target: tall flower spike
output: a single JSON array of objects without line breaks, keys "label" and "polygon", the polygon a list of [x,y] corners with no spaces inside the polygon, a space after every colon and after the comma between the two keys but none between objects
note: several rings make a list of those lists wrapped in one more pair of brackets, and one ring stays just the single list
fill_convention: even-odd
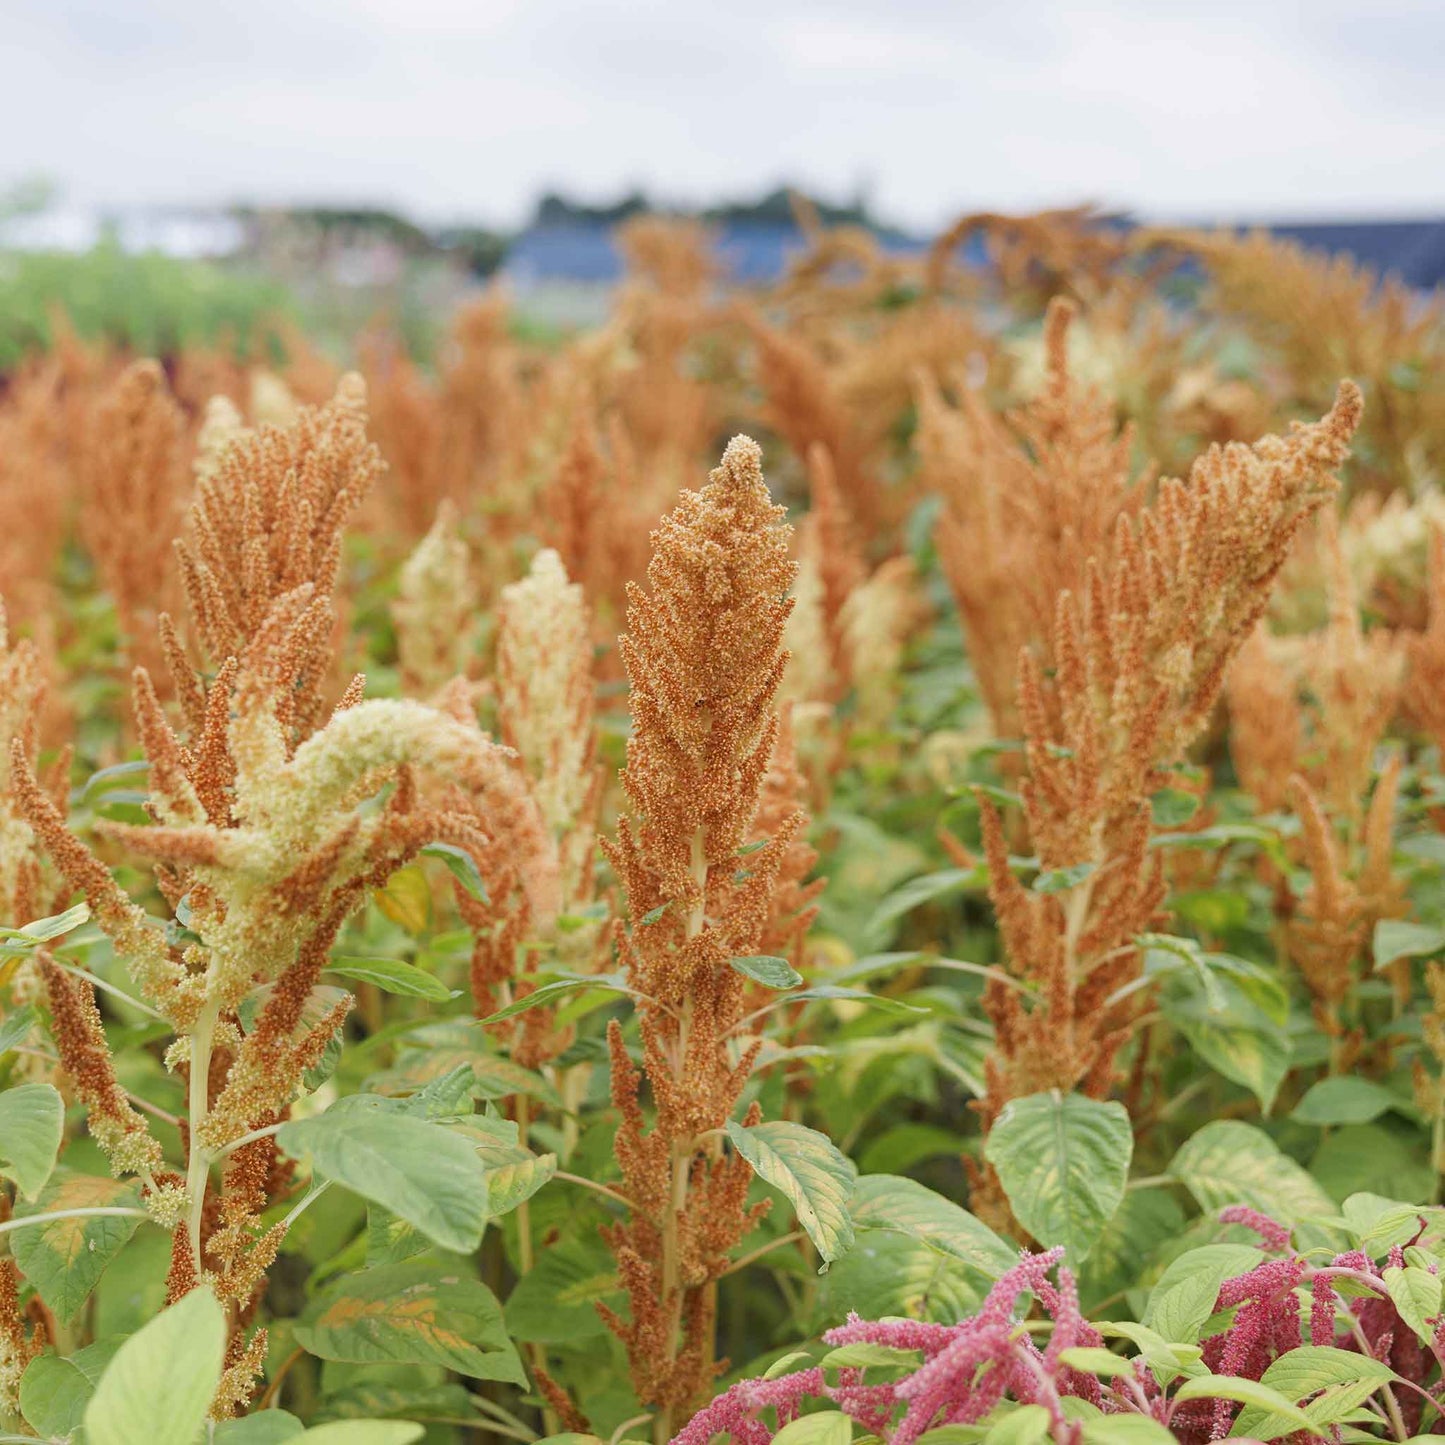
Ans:
[{"label": "tall flower spike", "polygon": [[950,407],[929,375],[918,378],[919,446],[925,477],[945,498],[937,529],[940,559],[959,608],[974,665],[998,736],[1016,738],[1020,727],[1017,698],[1019,652],[1026,647],[1046,667],[1052,666],[1055,600],[1062,592],[1083,592],[1089,559],[1104,563],[1111,554],[1118,521],[1139,507],[1145,478],[1131,475],[1132,432],[1116,428],[1113,402],[1103,394],[1078,382],[1070,372],[1067,342],[1076,307],[1057,298],[1049,306],[1044,331],[1045,379],[1041,391],[1025,406],[1002,420],[989,412],[972,389],[961,388],[959,406]]},{"label": "tall flower spike", "polygon": [[86,485],[86,504],[80,513],[85,540],[116,603],[130,643],[149,642],[158,593],[169,574],[166,561],[181,515],[187,479],[183,459],[183,417],[166,384],[165,374],[157,362],[143,359],[128,367],[98,404],[84,444],[82,472]]},{"label": "tall flower spike", "polygon": [[640,1008],[644,1069],[657,1112],[649,1131],[638,1099],[642,1077],[630,1062],[615,1023],[610,1035],[614,1101],[622,1117],[615,1145],[632,1214],[607,1231],[632,1308],[629,1322],[604,1309],[604,1318],[626,1346],[638,1398],[659,1407],[658,1438],[665,1441],[672,1412],[693,1400],[712,1376],[713,1286],[756,1214],[745,1207],[748,1173],[741,1158],[723,1155],[718,1137],[745,1084],[757,1046],[740,1047],[730,1037],[743,1012],[744,980],[729,964],[732,957],[753,952],[775,916],[774,888],[802,819],[794,812],[763,847],[748,855],[747,877],[739,879],[737,849],[749,839],[777,733],[772,707],[786,659],[781,643],[795,568],[788,555],[788,532],[763,480],[757,444],[738,436],[702,492],[687,492],[654,534],[649,593],[630,588],[629,633],[621,644],[631,686],[633,729],[622,780],[632,811],[605,848],[625,888],[632,929],[618,932],[622,954],[635,988],[649,999]]},{"label": "tall flower spike", "polygon": [[403,564],[398,579],[398,597],[392,605],[403,685],[410,693],[431,696],[464,670],[473,635],[477,593],[471,575],[469,549],[459,532],[457,510],[451,501],[443,498],[432,527]]},{"label": "tall flower spike", "polygon": [[1086,877],[1058,894],[1026,890],[1009,869],[1001,821],[987,799],[981,800],[992,892],[1011,970],[1040,985],[1031,1007],[1019,991],[990,980],[984,999],[997,1033],[982,1110],[990,1122],[1007,1100],[1050,1088],[1104,1093],[1110,1085],[1114,1056],[1127,1038],[1135,991],[1121,1004],[1110,999],[1139,976],[1140,960],[1133,943],[1164,901],[1158,854],[1151,855],[1149,801],[1209,717],[1226,667],[1263,614],[1271,585],[1299,529],[1337,490],[1331,471],[1343,461],[1362,407],[1358,388],[1342,382],[1335,408],[1319,423],[1297,427],[1289,438],[1211,449],[1195,464],[1189,483],[1165,482],[1155,503],[1135,520],[1120,520],[1109,566],[1091,565],[1083,594],[1060,596],[1053,639],[1054,673],[1049,677],[1028,651],[1021,656],[1020,709],[1025,729],[1027,772],[1020,785],[1030,838],[1043,870],[1082,868]]}]

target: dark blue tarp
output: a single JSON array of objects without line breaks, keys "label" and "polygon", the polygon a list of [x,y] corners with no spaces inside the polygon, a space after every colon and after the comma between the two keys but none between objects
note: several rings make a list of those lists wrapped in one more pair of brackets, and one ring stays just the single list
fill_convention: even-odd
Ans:
[{"label": "dark blue tarp", "polygon": [[[1329,253],[1344,252],[1381,273],[1394,274],[1411,286],[1428,289],[1445,283],[1445,221],[1358,222],[1279,224],[1264,229]],[[613,283],[622,276],[622,261],[609,226],[571,224],[533,227],[516,238],[509,251],[504,268],[507,275],[523,286],[547,283]],[[790,256],[804,248],[802,234],[790,225],[736,224],[715,227],[719,259],[732,280],[756,283],[774,280],[782,273]],[[915,254],[927,247],[924,241],[890,234],[880,239],[885,250],[900,254]],[[983,243],[975,236],[967,252],[978,253]]]}]

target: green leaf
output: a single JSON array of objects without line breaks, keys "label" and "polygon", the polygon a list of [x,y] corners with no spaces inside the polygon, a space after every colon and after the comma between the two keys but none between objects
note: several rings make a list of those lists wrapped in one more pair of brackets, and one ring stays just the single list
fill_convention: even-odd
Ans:
[{"label": "green leaf", "polygon": [[1434,1334],[1433,1326],[1426,1322],[1438,1319],[1441,1312],[1442,1285],[1439,1277],[1418,1266],[1412,1265],[1406,1268],[1388,1267],[1383,1271],[1383,1277],[1391,1299],[1401,1318],[1428,1345]]},{"label": "green leaf", "polygon": [[343,957],[331,960],[325,971],[353,980],[371,984],[387,994],[416,997],[436,1002],[442,1002],[458,996],[460,991],[450,990],[436,977],[413,965],[397,960],[378,958]]},{"label": "green leaf", "polygon": [[35,1199],[44,1187],[54,1169],[64,1132],[64,1103],[58,1091],[49,1083],[29,1083],[0,1092],[0,1173],[13,1179],[26,1199]]},{"label": "green leaf", "polygon": [[921,1241],[933,1249],[969,1266],[988,1279],[994,1281],[1017,1262],[1017,1252],[968,1211],[911,1178],[883,1174],[859,1176],[848,1209],[855,1227],[895,1231]]},{"label": "green leaf", "polygon": [[831,1349],[817,1363],[824,1368],[840,1368],[899,1367],[916,1368],[920,1362],[917,1350],[904,1349],[867,1342],[858,1342]]},{"label": "green leaf", "polygon": [[1048,894],[1067,891],[1085,880],[1096,870],[1097,864],[1090,862],[1086,862],[1070,866],[1044,871],[1037,876],[1031,885],[1034,892]]},{"label": "green leaf", "polygon": [[1284,1018],[1271,1016],[1254,995],[1248,980],[1222,974],[1209,967],[1211,956],[1200,953],[1201,971],[1175,974],[1165,991],[1162,1011],[1187,1039],[1194,1052],[1220,1074],[1252,1091],[1266,1112],[1271,1108],[1278,1089],[1290,1065],[1291,1044]]},{"label": "green leaf", "polygon": [[1107,1379],[1134,1374],[1132,1361],[1103,1347],[1073,1347],[1061,1351],[1059,1357],[1061,1362],[1073,1369]]},{"label": "green leaf", "polygon": [[1364,1078],[1338,1075],[1319,1080],[1309,1089],[1290,1116],[1296,1122],[1318,1126],[1344,1125],[1368,1123],[1390,1110],[1408,1108],[1406,1101],[1381,1084]]},{"label": "green leaf", "polygon": [[1189,821],[1198,810],[1201,801],[1198,795],[1180,789],[1164,788],[1153,794],[1151,798],[1151,812],[1154,825],[1162,829],[1178,828]]},{"label": "green leaf", "polygon": [[296,1445],[410,1445],[423,1439],[426,1430],[423,1425],[406,1421],[376,1421],[342,1420],[311,1427],[295,1438]]},{"label": "green leaf", "polygon": [[868,922],[868,933],[885,928],[926,902],[950,896],[966,889],[984,887],[987,882],[987,869],[980,867],[947,869],[911,878],[882,899]]},{"label": "green leaf", "polygon": [[214,1445],[281,1445],[303,1435],[306,1429],[301,1421],[284,1410],[268,1408],[239,1419],[224,1421],[215,1428]]},{"label": "green leaf", "polygon": [[750,979],[766,987],[778,990],[792,989],[804,981],[785,958],[766,955],[733,957],[730,961],[732,967]]},{"label": "green leaf", "polygon": [[565,1240],[540,1253],[532,1270],[523,1275],[506,1302],[505,1315],[508,1329],[516,1339],[543,1344],[565,1344],[604,1335],[607,1329],[595,1306],[598,1302],[611,1301],[622,1292],[611,1253],[595,1239]]},{"label": "green leaf", "polygon": [[1382,969],[1401,958],[1429,956],[1445,950],[1445,928],[1398,920],[1381,920],[1376,924],[1372,944],[1372,951],[1376,970]]},{"label": "green leaf", "polygon": [[310,1353],[324,1359],[360,1363],[389,1362],[435,1364],[473,1378],[526,1383],[521,1363],[503,1325],[501,1307],[492,1292],[457,1265],[442,1265],[428,1258],[417,1258],[348,1275],[319,1293],[295,1325],[295,1340]]},{"label": "green leaf", "polygon": [[424,871],[419,865],[413,864],[395,872],[381,889],[372,890],[372,899],[382,914],[414,937],[423,934],[430,927],[432,916],[432,897],[431,888]]},{"label": "green leaf", "polygon": [[0,949],[0,954],[29,951],[42,942],[50,941],[76,929],[88,921],[91,915],[88,904],[80,903],[60,914],[33,921],[18,928],[0,927],[0,939],[17,947]]},{"label": "green leaf", "polygon": [[[991,1426],[986,1437],[990,1445],[1041,1445],[1050,1438],[1052,1421],[1046,1408],[1030,1403],[1017,1408]],[[939,1432],[928,1432],[922,1439],[933,1440]]]},{"label": "green leaf", "polygon": [[480,1020],[481,1026],[488,1026],[520,1014],[534,1008],[552,1004],[561,996],[581,990],[609,991],[626,994],[633,992],[620,975],[598,975],[585,977],[556,979],[539,985],[533,991]]},{"label": "green leaf", "polygon": [[489,895],[475,860],[469,852],[457,846],[435,841],[421,849],[422,856],[440,859],[471,897],[485,903],[489,901]]},{"label": "green leaf", "polygon": [[[1396,1378],[1390,1367],[1368,1356],[1330,1346],[1303,1346],[1280,1355],[1265,1371],[1260,1384],[1274,1391],[1294,1408],[1299,1402],[1324,1391],[1326,1395],[1311,1403],[1304,1412],[1316,1427],[1340,1419],[1382,1384]],[[1249,1402],[1236,1421],[1233,1433],[1271,1439],[1298,1429],[1297,1418],[1260,1403]],[[1329,1395],[1329,1391],[1350,1390],[1352,1403],[1340,1394]]]},{"label": "green leaf", "polygon": [[1124,1338],[1135,1344],[1144,1360],[1155,1372],[1162,1386],[1180,1373],[1193,1373],[1202,1355],[1202,1350],[1198,1345],[1165,1339],[1162,1335],[1146,1326],[1128,1321],[1101,1321],[1095,1326],[1105,1338]]},{"label": "green leaf", "polygon": [[786,1002],[793,1003],[816,1000],[855,1002],[890,1013],[915,1015],[927,1014],[929,1010],[886,995],[875,994],[863,989],[834,984],[820,983],[791,994]]},{"label": "green leaf", "polygon": [[208,1288],[200,1286],[155,1317],[120,1345],[93,1394],[83,1416],[87,1445],[195,1445],[221,1376],[227,1333],[225,1314]]},{"label": "green leaf", "polygon": [[1171,1432],[1151,1418],[1140,1414],[1114,1414],[1083,1420],[1082,1430],[1084,1445],[1167,1445],[1177,1445],[1176,1438]]},{"label": "green leaf", "polygon": [[770,1381],[811,1364],[813,1356],[807,1351],[791,1351],[774,1361],[763,1374],[762,1379]]},{"label": "green leaf", "polygon": [[840,1257],[853,1243],[853,1227],[847,1209],[857,1175],[854,1166],[823,1133],[784,1120],[745,1127],[730,1119],[726,1125],[729,1138],[760,1178],[779,1189],[792,1204],[799,1221],[826,1264]]},{"label": "green leaf", "polygon": [[781,1429],[773,1438],[774,1445],[848,1445],[852,1438],[852,1422],[850,1417],[837,1410],[825,1410],[797,1418]]},{"label": "green leaf", "polygon": [[6,1014],[0,1021],[0,1057],[25,1041],[39,1020],[39,1015],[34,1006],[27,1004]]},{"label": "green leaf", "polygon": [[487,1211],[490,1217],[495,1218],[505,1215],[534,1194],[555,1175],[558,1162],[556,1154],[548,1153],[486,1168]]},{"label": "green leaf", "polygon": [[82,1348],[67,1356],[47,1352],[30,1361],[21,1379],[19,1396],[21,1411],[27,1423],[44,1437],[62,1438],[68,1436],[82,1424],[86,1407],[105,1369],[121,1344],[120,1338],[109,1338]]},{"label": "green leaf", "polygon": [[1168,1340],[1192,1345],[1198,1340],[1202,1328],[1212,1315],[1221,1285],[1225,1279],[1253,1268],[1263,1257],[1253,1246],[1217,1244],[1188,1251],[1174,1260],[1151,1292],[1144,1313],[1144,1323]]},{"label": "green leaf", "polygon": [[638,920],[639,926],[650,926],[660,921],[672,905],[671,899],[649,911]]},{"label": "green leaf", "polygon": [[1322,1436],[1325,1432],[1313,1423],[1301,1409],[1277,1390],[1261,1382],[1232,1376],[1204,1375],[1188,1380],[1176,1391],[1174,1399],[1180,1403],[1198,1399],[1223,1399],[1259,1408],[1289,1421],[1291,1429],[1303,1429],[1312,1434]]},{"label": "green leaf", "polygon": [[1368,1253],[1377,1254],[1396,1244],[1403,1245],[1416,1236],[1426,1218],[1439,1212],[1432,1209],[1366,1192],[1358,1192],[1344,1199],[1341,1212],[1356,1243]]},{"label": "green leaf", "polygon": [[310,1160],[316,1172],[387,1208],[444,1248],[468,1254],[478,1246],[486,1223],[486,1170],[469,1142],[442,1126],[420,1118],[373,1109],[332,1109],[316,1118],[288,1121],[276,1135],[279,1148],[291,1157]]},{"label": "green leaf", "polygon": [[1168,1172],[1187,1186],[1202,1210],[1211,1213],[1233,1204],[1247,1204],[1289,1225],[1310,1217],[1333,1215],[1334,1204],[1307,1172],[1281,1152],[1265,1132],[1239,1121],[1219,1120],[1205,1125],[1177,1151]]},{"label": "green leaf", "polygon": [[[62,1218],[13,1232],[10,1244],[18,1267],[60,1321],[68,1322],[88,1297],[110,1263],[130,1239],[141,1221],[139,1217],[94,1216]],[[108,1177],[90,1176],[60,1170],[53,1176],[34,1204],[16,1210],[17,1217],[94,1207],[141,1207],[138,1187]]]},{"label": "green leaf", "polygon": [[1050,1091],[1010,1101],[996,1120],[985,1145],[985,1156],[993,1165],[1019,1223],[1045,1246],[1063,1245],[1074,1268],[1085,1258],[1123,1198],[1134,1144],[1128,1114],[1121,1104]]}]

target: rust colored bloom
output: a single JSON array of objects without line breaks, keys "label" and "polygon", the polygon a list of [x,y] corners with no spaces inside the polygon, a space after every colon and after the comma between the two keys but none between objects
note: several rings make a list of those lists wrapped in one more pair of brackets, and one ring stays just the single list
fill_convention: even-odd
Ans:
[{"label": "rust colored bloom", "polygon": [[[776,887],[801,822],[800,812],[778,820],[777,832],[739,868],[739,849],[751,836],[778,729],[772,705],[787,657],[780,644],[790,605],[785,595],[794,575],[781,511],[768,495],[755,442],[735,437],[704,490],[686,493],[655,533],[648,591],[630,589],[629,631],[621,646],[631,686],[633,725],[622,782],[632,810],[604,847],[624,886],[632,927],[618,930],[619,945],[633,984],[641,994],[642,1071],[632,1066],[615,1023],[611,1035],[613,1100],[622,1118],[615,1147],[633,1214],[607,1232],[631,1306],[630,1321],[605,1310],[609,1325],[627,1347],[638,1398],[659,1407],[659,1438],[665,1439],[672,1412],[691,1402],[712,1377],[713,1285],[754,1216],[745,1206],[749,1175],[744,1160],[723,1153],[716,1133],[732,1114],[757,1050],[732,1037],[742,1010],[745,978],[729,965],[734,956],[753,953],[777,918]],[[657,1110],[649,1129],[638,1100],[644,1074]]]}]

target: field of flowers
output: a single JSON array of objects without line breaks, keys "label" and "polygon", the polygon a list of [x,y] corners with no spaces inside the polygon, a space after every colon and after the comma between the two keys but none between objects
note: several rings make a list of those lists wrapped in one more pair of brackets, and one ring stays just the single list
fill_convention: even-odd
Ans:
[{"label": "field of flowers", "polygon": [[[122,1445],[554,1441],[561,1445],[863,1445],[1406,1440],[1445,1433],[1445,494],[1445,306],[1265,237],[1113,231],[1070,213],[964,219],[921,261],[885,257],[867,232],[805,222],[810,245],[766,292],[722,286],[701,226],[646,217],[622,232],[630,272],[604,325],[556,344],[525,338],[500,291],[465,306],[433,363],[420,364],[379,324],[337,366],[293,327],[142,358],[67,328],[7,372],[0,408],[0,1440]],[[982,234],[988,266],[956,260]]]}]

